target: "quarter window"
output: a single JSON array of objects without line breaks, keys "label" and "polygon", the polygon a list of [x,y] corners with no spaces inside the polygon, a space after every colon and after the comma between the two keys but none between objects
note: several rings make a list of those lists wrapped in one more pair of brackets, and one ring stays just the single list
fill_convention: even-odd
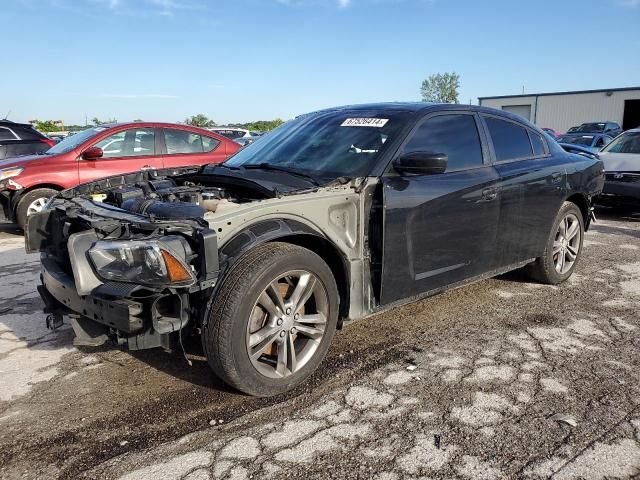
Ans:
[{"label": "quarter window", "polygon": [[8,129],[4,128],[0,128],[0,140],[15,140],[18,138]]},{"label": "quarter window", "polygon": [[216,148],[220,141],[213,138],[204,136],[183,130],[169,129],[164,129],[167,154],[179,154],[202,153],[209,152]]},{"label": "quarter window", "polygon": [[541,136],[535,133],[530,131],[529,133],[533,150],[535,156],[541,156],[545,155],[545,152],[543,140]]},{"label": "quarter window", "polygon": [[409,141],[404,149],[406,153],[417,152],[443,153],[448,155],[448,164],[447,171],[479,167],[483,165],[482,149],[475,120],[472,115],[451,114],[453,115],[440,115],[429,118],[420,126]]},{"label": "quarter window", "polygon": [[484,117],[492,140],[497,161],[499,162],[512,160],[522,158],[533,157],[533,152],[532,147],[526,129],[512,122],[502,120],[492,117]]},{"label": "quarter window", "polygon": [[150,156],[155,155],[155,131],[152,129],[131,129],[116,133],[98,142],[94,146],[103,149],[103,158],[115,158],[137,156]]}]

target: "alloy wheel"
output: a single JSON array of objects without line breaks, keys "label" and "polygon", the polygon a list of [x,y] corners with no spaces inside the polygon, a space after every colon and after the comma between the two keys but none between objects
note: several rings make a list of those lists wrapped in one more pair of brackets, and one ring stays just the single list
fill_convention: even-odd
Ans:
[{"label": "alloy wheel", "polygon": [[329,310],[329,298],[324,286],[314,274],[304,270],[293,270],[273,279],[259,296],[250,314],[246,336],[247,351],[254,368],[263,375],[270,378],[281,378],[289,376],[300,370],[311,359],[318,349],[325,334]]},{"label": "alloy wheel", "polygon": [[559,274],[565,274],[572,268],[578,256],[581,243],[581,235],[582,237],[581,226],[578,217],[573,213],[568,213],[562,220],[559,225],[554,240],[552,253],[554,265],[556,270]]},{"label": "alloy wheel", "polygon": [[27,216],[32,215],[32,214],[41,212],[47,203],[49,199],[45,197],[41,197],[36,199],[30,203],[27,209]]}]

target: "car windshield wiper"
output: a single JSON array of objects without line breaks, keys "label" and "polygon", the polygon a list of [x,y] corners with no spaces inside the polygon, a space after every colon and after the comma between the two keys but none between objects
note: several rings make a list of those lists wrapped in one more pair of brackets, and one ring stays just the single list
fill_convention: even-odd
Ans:
[{"label": "car windshield wiper", "polygon": [[309,175],[301,172],[297,170],[286,167],[271,164],[267,163],[259,163],[257,164],[241,165],[246,169],[259,169],[268,170],[279,171],[287,173],[304,178],[311,183],[317,186],[321,185],[316,179]]}]

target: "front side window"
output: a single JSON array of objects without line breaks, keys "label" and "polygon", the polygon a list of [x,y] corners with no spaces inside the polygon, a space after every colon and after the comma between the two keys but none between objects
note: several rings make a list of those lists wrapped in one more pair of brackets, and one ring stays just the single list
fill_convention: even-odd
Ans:
[{"label": "front side window", "polygon": [[483,166],[483,159],[480,139],[474,116],[457,114],[435,116],[428,119],[418,128],[404,148],[405,153],[418,152],[445,153],[448,157],[447,171],[459,170]]},{"label": "front side window", "polygon": [[132,129],[119,132],[105,138],[93,145],[103,150],[103,158],[113,158],[139,156],[148,156],[155,155],[155,131],[152,129]]},{"label": "front side window", "polygon": [[625,132],[625,133],[617,137],[603,149],[603,152],[618,153],[640,154],[640,132]]},{"label": "front side window", "polygon": [[202,153],[210,151],[217,146],[217,143],[212,146],[211,139],[215,142],[218,141],[209,137],[204,137],[198,134],[183,130],[171,129],[165,129],[164,132],[167,154],[185,154]]},{"label": "front side window", "polygon": [[484,117],[492,140],[496,157],[496,161],[501,162],[530,157],[533,157],[533,150],[526,129],[512,122],[498,119],[494,117]]}]

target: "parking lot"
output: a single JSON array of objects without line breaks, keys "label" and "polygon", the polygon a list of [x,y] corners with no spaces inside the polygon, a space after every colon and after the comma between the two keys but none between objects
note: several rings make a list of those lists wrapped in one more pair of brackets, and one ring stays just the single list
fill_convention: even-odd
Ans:
[{"label": "parking lot", "polygon": [[49,333],[36,289],[39,267],[38,256],[24,254],[22,237],[11,228],[0,232],[0,373],[3,379],[0,398],[0,478],[190,478],[420,478],[627,478],[640,475],[640,217],[604,214],[586,235],[584,257],[571,280],[557,287],[534,284],[518,272],[482,282],[353,323],[338,334],[326,361],[310,382],[287,396],[265,399],[247,397],[226,389],[210,372],[198,344],[187,345],[190,367],[179,352],[168,354],[160,350],[133,353],[112,348],[77,350],[68,325]]}]

